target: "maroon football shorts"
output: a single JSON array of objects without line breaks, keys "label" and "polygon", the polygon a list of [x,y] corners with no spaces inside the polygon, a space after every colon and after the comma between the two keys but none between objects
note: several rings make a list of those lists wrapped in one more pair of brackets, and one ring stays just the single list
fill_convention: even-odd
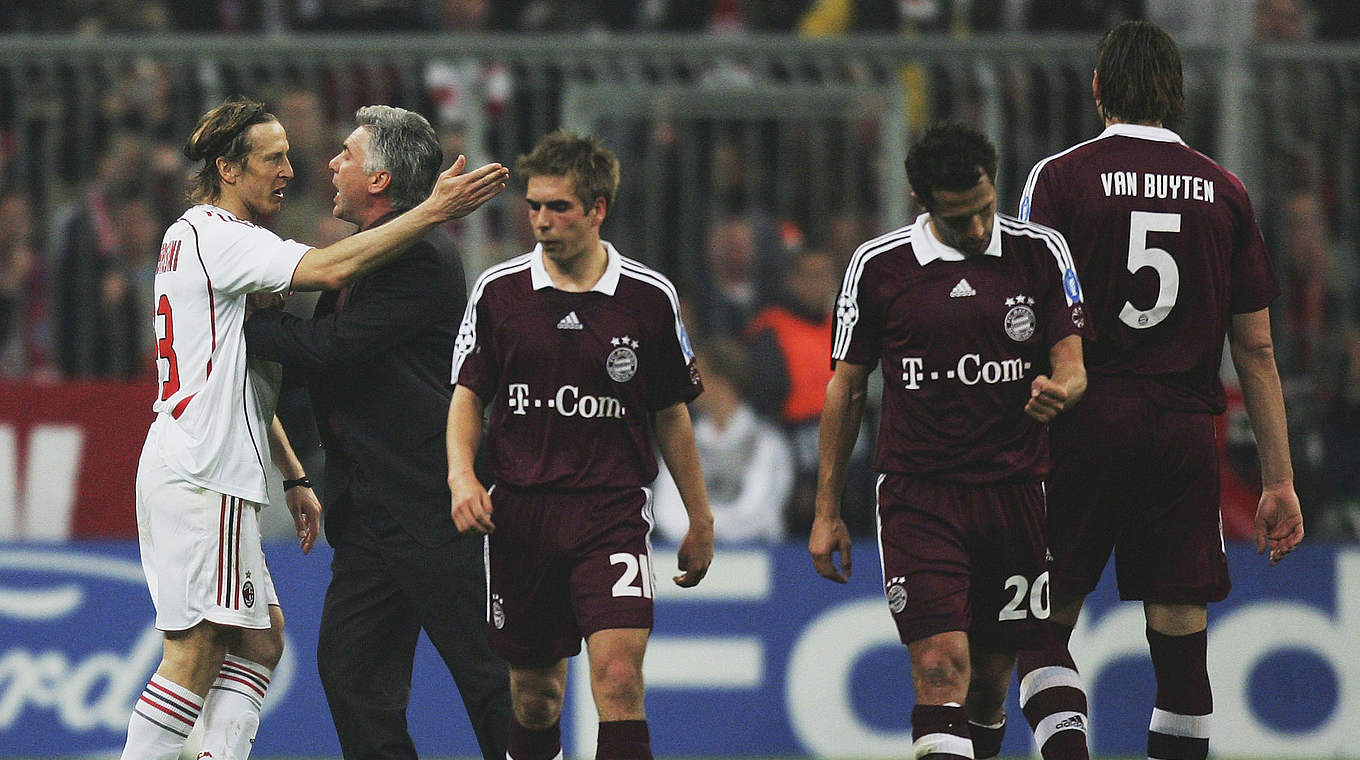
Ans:
[{"label": "maroon football shorts", "polygon": [[653,578],[649,537],[651,525],[647,491],[640,488],[615,490],[565,491],[515,489],[497,485],[492,491],[494,529],[489,539],[490,644],[511,666],[538,667],[580,653],[582,638],[604,629],[653,627]]},{"label": "maroon football shorts", "polygon": [[904,644],[946,631],[965,630],[974,645],[1005,651],[1037,644],[1042,636],[1041,621],[1049,617],[1044,530],[1044,494],[1041,482],[981,484],[962,484],[887,473],[880,477],[878,488],[879,541],[888,606]]},{"label": "maroon football shorts", "polygon": [[1051,426],[1052,471],[1048,483],[1048,532],[1053,561],[1050,565],[1055,594],[1062,600],[1080,597],[1093,591],[1113,550],[1120,598],[1171,603],[1207,603],[1225,599],[1230,587],[1219,513],[1219,462],[1212,414],[1161,409],[1136,392],[1121,392],[1093,377],[1091,390],[1079,404],[1059,417]]}]

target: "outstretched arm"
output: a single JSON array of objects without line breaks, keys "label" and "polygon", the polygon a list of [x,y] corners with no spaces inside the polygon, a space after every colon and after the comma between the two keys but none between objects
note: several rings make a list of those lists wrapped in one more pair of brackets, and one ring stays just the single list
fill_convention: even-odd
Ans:
[{"label": "outstretched arm", "polygon": [[[841,502],[849,460],[859,431],[865,406],[870,366],[839,361],[828,384],[819,429],[819,463],[814,518],[809,541],[809,549],[815,569],[822,577],[841,583],[847,583],[852,573],[851,540],[841,514]],[[834,556],[840,554],[841,568],[837,569]]]},{"label": "outstretched arm", "polygon": [[1229,335],[1231,354],[1239,378],[1245,405],[1257,445],[1262,475],[1262,493],[1255,518],[1256,545],[1260,554],[1268,549],[1271,564],[1279,562],[1302,541],[1304,530],[1300,504],[1294,486],[1282,386],[1274,356],[1268,308],[1255,312],[1233,315]]},{"label": "outstretched arm", "polygon": [[331,290],[338,289],[397,257],[403,250],[435,226],[453,218],[466,216],[505,188],[508,170],[498,163],[488,164],[465,174],[466,158],[461,154],[451,167],[439,176],[432,192],[426,200],[392,220],[349,237],[324,248],[310,250],[302,258],[294,272],[291,284],[293,290]]},{"label": "outstretched arm", "polygon": [[691,419],[685,403],[677,403],[656,413],[654,421],[657,440],[661,455],[676,484],[689,519],[689,528],[678,549],[678,566],[682,574],[673,578],[676,584],[683,587],[694,587],[704,578],[713,559],[714,533],[713,519],[702,474]]}]

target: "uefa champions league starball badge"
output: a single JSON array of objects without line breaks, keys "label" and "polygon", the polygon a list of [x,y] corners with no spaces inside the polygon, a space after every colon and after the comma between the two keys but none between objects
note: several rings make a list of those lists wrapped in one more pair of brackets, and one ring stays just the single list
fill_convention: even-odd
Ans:
[{"label": "uefa champions league starball badge", "polygon": [[613,381],[621,383],[629,380],[635,375],[639,365],[638,357],[635,351],[639,346],[639,342],[627,336],[612,338],[611,343],[615,348],[611,351],[606,360],[606,370],[609,376]]}]

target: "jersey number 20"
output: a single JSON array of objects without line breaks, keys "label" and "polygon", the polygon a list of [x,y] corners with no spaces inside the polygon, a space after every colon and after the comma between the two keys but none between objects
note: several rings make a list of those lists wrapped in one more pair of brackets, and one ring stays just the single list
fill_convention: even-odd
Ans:
[{"label": "jersey number 20", "polygon": [[1181,228],[1181,215],[1177,213],[1165,213],[1133,211],[1130,218],[1127,268],[1132,274],[1150,266],[1156,273],[1159,283],[1158,297],[1150,310],[1140,310],[1126,300],[1118,316],[1121,322],[1135,329],[1147,329],[1163,321],[1168,315],[1176,303],[1179,287],[1179,270],[1175,260],[1166,250],[1146,245],[1148,232],[1179,232]]},{"label": "jersey number 20", "polygon": [[1004,585],[1007,591],[1013,594],[1012,599],[999,611],[998,621],[1021,620],[1031,615],[1038,620],[1048,619],[1050,612],[1048,592],[1049,584],[1049,571],[1043,571],[1031,584],[1025,576],[1017,574],[1007,578]]},{"label": "jersey number 20", "polygon": [[162,294],[158,301],[156,315],[163,318],[163,335],[158,335],[156,344],[158,360],[164,359],[168,364],[166,376],[161,385],[160,400],[167,400],[179,390],[180,382],[178,374],[177,357],[173,348],[174,337],[172,311],[167,295]]}]

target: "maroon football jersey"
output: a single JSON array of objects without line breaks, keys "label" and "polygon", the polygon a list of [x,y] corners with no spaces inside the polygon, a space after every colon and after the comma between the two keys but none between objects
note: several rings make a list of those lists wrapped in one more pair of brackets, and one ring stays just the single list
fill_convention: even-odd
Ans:
[{"label": "maroon football jersey", "polygon": [[658,475],[650,422],[651,413],[698,396],[703,389],[681,319],[675,289],[664,276],[639,263],[623,257],[606,242],[609,260],[605,274],[592,290],[580,294],[553,289],[539,248],[486,270],[476,282],[456,340],[452,369],[453,382],[472,389],[491,409],[487,447],[495,480],[516,486],[564,489],[642,487]]},{"label": "maroon football jersey", "polygon": [[864,243],[852,256],[839,298],[831,359],[861,364],[881,363],[884,385],[876,467],[881,471],[976,483],[1037,479],[1048,473],[1046,427],[1023,413],[1035,375],[1048,372],[1049,349],[1062,338],[1082,332],[1085,324],[1079,284],[1061,235],[1044,227],[997,214],[990,248],[970,258],[940,242],[929,229],[927,213],[913,224]]},{"label": "maroon football jersey", "polygon": [[1095,336],[1084,352],[1089,373],[1149,378],[1147,393],[1167,408],[1218,413],[1224,410],[1224,394],[1219,375],[1224,339],[1232,315],[1265,309],[1279,292],[1250,201],[1240,180],[1211,160],[1186,146],[1174,132],[1156,127],[1115,124],[1097,137],[1037,163],[1030,173],[1021,203],[1019,216],[1055,228],[1066,236],[1081,277]]}]

